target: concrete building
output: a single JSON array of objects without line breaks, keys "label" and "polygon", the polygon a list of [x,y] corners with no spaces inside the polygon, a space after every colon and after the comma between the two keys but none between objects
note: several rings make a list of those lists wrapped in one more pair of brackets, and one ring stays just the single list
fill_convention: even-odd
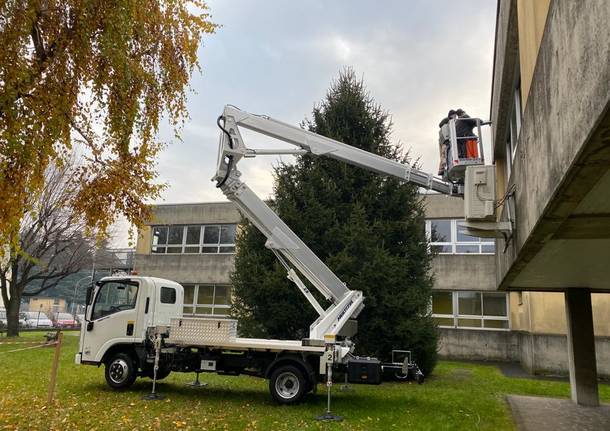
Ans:
[{"label": "concrete building", "polygon": [[[432,248],[438,253],[434,260],[435,283],[432,301],[432,311],[441,333],[439,353],[442,357],[450,359],[481,360],[519,362],[523,368],[533,374],[568,375],[568,353],[563,295],[557,292],[517,292],[497,290],[494,244],[460,234],[458,227],[463,217],[463,200],[435,194],[426,196],[426,228],[430,238]],[[596,335],[597,367],[599,375],[610,378],[610,295],[594,294],[592,298],[593,320]]]},{"label": "concrete building", "polygon": [[[535,332],[549,330],[548,324],[564,327],[567,333],[567,355],[573,400],[584,405],[598,405],[597,373],[595,334],[604,336],[604,324],[594,324],[594,312],[603,313],[602,321],[608,319],[607,305],[592,305],[592,293],[610,293],[608,264],[610,260],[610,77],[610,8],[606,0],[575,1],[563,0],[500,0],[498,4],[491,109],[494,160],[496,164],[499,196],[509,191],[508,206],[504,205],[499,214],[500,220],[513,220],[514,232],[509,242],[498,241],[496,259],[496,283],[502,292],[521,292],[515,302],[532,311],[517,311],[518,321]],[[537,304],[542,304],[548,319],[543,325],[538,317]],[[543,296],[535,292],[558,292],[553,296]],[[597,344],[597,352],[608,349]]]},{"label": "concrete building", "polygon": [[[509,361],[520,362],[526,370],[534,373],[566,375],[568,371],[568,362],[565,321],[561,294],[555,293],[526,293],[497,291],[496,282],[495,245],[493,241],[474,238],[460,234],[458,227],[463,217],[463,200],[435,194],[426,196],[426,227],[433,249],[438,253],[433,262],[435,281],[432,303],[432,313],[441,331],[440,356],[451,359]],[[194,204],[160,205],[153,208],[154,219],[139,233],[135,263],[138,274],[163,277],[178,281],[185,286],[186,293],[184,313],[188,315],[220,315],[228,313],[231,300],[230,274],[234,266],[234,236],[241,216],[231,202]],[[610,376],[610,324],[606,317],[610,308],[610,297],[596,294],[593,306],[598,349],[598,368],[601,374]]]},{"label": "concrete building", "polygon": [[135,271],[140,274],[165,278],[177,281],[185,287],[184,315],[223,315],[228,313],[231,299],[230,274],[234,265],[235,241],[236,230],[241,217],[236,208],[229,201],[219,203],[160,205],[153,208],[154,217],[139,233],[136,251]]}]

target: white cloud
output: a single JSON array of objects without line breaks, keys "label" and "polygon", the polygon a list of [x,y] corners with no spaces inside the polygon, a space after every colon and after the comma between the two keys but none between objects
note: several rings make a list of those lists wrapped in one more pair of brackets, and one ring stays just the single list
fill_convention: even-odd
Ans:
[{"label": "white cloud", "polygon": [[[388,0],[381,8],[378,3],[364,0],[347,0],[331,2],[287,2],[279,0],[209,0],[214,20],[223,25],[215,35],[206,36],[204,47],[199,51],[204,74],[193,77],[192,86],[198,93],[190,96],[188,105],[191,119],[184,128],[183,141],[169,146],[159,160],[160,179],[170,186],[163,196],[164,202],[193,202],[224,200],[223,196],[209,180],[215,172],[218,134],[215,121],[225,104],[232,103],[247,111],[266,114],[295,125],[311,114],[312,106],[323,98],[330,83],[344,66],[350,66],[362,77],[372,96],[393,115],[394,139],[410,149],[412,158],[420,158],[425,170],[435,172],[438,165],[437,137],[439,120],[451,108],[461,107],[471,114],[483,117],[489,115],[495,15],[495,2],[480,0],[464,2],[441,2]],[[280,158],[270,157],[244,160],[240,164],[244,179],[263,199],[272,192],[272,166]],[[282,146],[258,135],[246,132],[243,137],[248,146],[256,148]],[[164,127],[160,137],[172,141],[172,134]]]}]

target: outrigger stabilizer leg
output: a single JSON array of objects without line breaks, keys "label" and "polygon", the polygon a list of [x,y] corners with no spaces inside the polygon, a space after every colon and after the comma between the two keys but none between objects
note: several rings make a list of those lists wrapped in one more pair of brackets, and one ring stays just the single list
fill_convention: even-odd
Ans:
[{"label": "outrigger stabilizer leg", "polygon": [[155,349],[155,356],[153,374],[153,378],[152,389],[151,393],[147,394],[142,397],[143,400],[160,400],[165,398],[163,395],[156,392],[156,387],[157,375],[159,367],[160,354],[161,346],[161,336],[158,332],[155,335],[154,347]]},{"label": "outrigger stabilizer leg", "polygon": [[196,370],[196,380],[192,382],[187,383],[186,385],[192,387],[203,387],[208,386],[208,383],[204,382],[200,382],[199,377],[200,373],[199,369],[197,372]]},{"label": "outrigger stabilizer leg", "polygon": [[[326,360],[326,373],[327,379],[326,383],[327,391],[327,407],[325,413],[321,415],[314,418],[319,421],[336,422],[342,421],[344,417],[336,415],[331,412],[331,398],[332,376],[332,360],[330,361]],[[326,350],[325,355],[330,356],[331,359],[334,354],[332,344],[326,344]]]}]

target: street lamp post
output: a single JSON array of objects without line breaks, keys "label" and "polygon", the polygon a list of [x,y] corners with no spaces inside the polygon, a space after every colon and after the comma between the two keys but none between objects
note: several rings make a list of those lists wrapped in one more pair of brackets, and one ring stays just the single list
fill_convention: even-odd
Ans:
[{"label": "street lamp post", "polygon": [[92,279],[93,279],[93,275],[90,275],[78,280],[75,284],[72,301],[72,313],[75,321],[76,319],[76,305],[75,303],[77,291],[79,285],[83,280]]},{"label": "street lamp post", "polygon": [[37,327],[38,329],[40,316],[43,306],[42,302],[39,307],[39,309],[37,318],[36,329]]}]

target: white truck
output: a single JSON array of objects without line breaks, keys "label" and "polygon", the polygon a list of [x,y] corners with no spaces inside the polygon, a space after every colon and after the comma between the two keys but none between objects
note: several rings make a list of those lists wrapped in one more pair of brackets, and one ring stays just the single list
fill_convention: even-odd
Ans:
[{"label": "white truck", "polygon": [[[287,276],[299,289],[320,316],[310,326],[309,337],[301,340],[284,340],[241,338],[237,336],[237,321],[224,318],[183,317],[183,287],[175,282],[152,277],[130,276],[105,278],[90,288],[87,295],[86,322],[82,327],[76,363],[105,366],[106,382],[113,388],[124,388],[132,384],[138,376],[152,377],[155,369],[157,379],[162,379],[171,372],[213,372],[231,375],[247,374],[269,379],[269,389],[274,400],[284,404],[299,402],[309,391],[315,391],[318,381],[331,379],[333,370],[346,373],[351,383],[381,383],[381,375],[388,374],[400,379],[412,378],[422,382],[423,376],[407,351],[393,351],[404,356],[385,364],[374,358],[353,356],[354,345],[350,338],[356,334],[358,316],[364,305],[362,292],[350,290],[250,188],[240,180],[241,173],[235,168],[242,158],[282,154],[326,156],[446,194],[460,196],[463,191],[463,173],[456,181],[448,182],[408,166],[270,118],[245,112],[228,104],[217,121],[221,132],[216,176],[212,179],[222,191],[267,238],[266,247],[273,251],[287,272]],[[247,148],[242,138],[240,126],[283,141],[297,147],[275,150]],[[463,165],[482,165],[482,144],[479,132],[477,138],[481,156],[474,164],[472,160],[453,160],[456,170],[464,171]],[[303,276],[331,303],[325,309],[303,282],[298,274]],[[450,141],[456,145],[455,132]]]}]

